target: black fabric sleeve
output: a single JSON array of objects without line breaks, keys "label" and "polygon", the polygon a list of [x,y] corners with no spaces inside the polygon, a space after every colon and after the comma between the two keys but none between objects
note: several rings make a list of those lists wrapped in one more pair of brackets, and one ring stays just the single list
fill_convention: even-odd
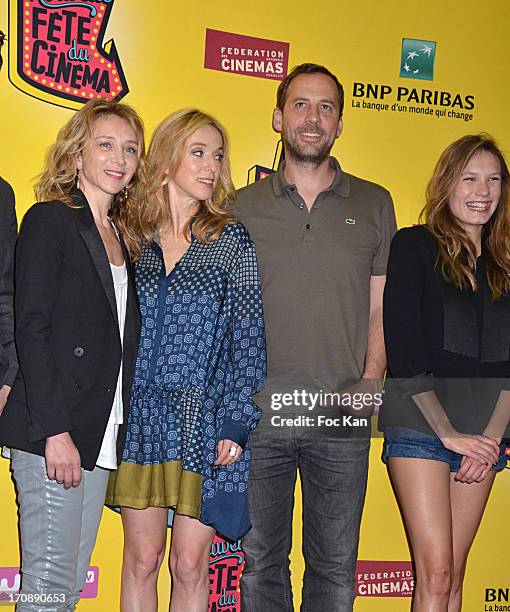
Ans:
[{"label": "black fabric sleeve", "polygon": [[57,210],[50,204],[36,204],[26,213],[21,226],[15,257],[15,334],[20,366],[25,382],[28,412],[30,417],[29,430],[29,440],[34,442],[72,429],[63,391],[61,376],[57,369],[53,338],[53,314],[59,298],[63,270],[66,260],[64,245],[66,231]]},{"label": "black fabric sleeve", "polygon": [[421,246],[418,228],[405,228],[396,233],[390,251],[384,297],[384,330],[388,369],[391,375],[396,381],[400,396],[404,399],[418,393],[434,389],[435,385],[427,355],[424,327],[422,317],[422,308],[424,273],[424,266],[419,251]]},{"label": "black fabric sleeve", "polygon": [[14,252],[17,235],[17,224],[15,210],[15,199],[13,190],[7,182],[0,178],[0,387],[6,385],[12,386],[18,367],[16,351],[14,341],[14,311],[13,288],[14,264]]}]

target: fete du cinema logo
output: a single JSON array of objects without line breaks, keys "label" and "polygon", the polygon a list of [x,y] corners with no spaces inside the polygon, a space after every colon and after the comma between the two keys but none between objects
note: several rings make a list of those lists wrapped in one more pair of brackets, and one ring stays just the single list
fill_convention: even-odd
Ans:
[{"label": "fete du cinema logo", "polygon": [[263,180],[273,173],[276,172],[285,158],[285,154],[282,140],[279,140],[276,146],[272,167],[271,168],[257,164],[256,164],[248,169],[247,185],[260,180]]},{"label": "fete du cinema logo", "polygon": [[288,68],[289,43],[270,40],[210,29],[206,29],[204,68],[209,69],[262,78],[281,80],[286,76]]},{"label": "fete du cinema logo", "polygon": [[114,41],[103,43],[114,0],[10,0],[9,31],[10,39],[9,62],[9,77],[14,86],[35,98],[66,108],[77,109],[89,99],[119,100],[129,92]]},{"label": "fete du cinema logo", "polygon": [[[19,567],[0,567],[0,602],[10,602],[14,603],[16,600],[16,596],[19,592],[21,584],[21,577]],[[87,572],[85,587],[81,593],[81,598],[96,598],[98,593],[99,569],[97,566],[90,566]]]},{"label": "fete du cinema logo", "polygon": [[234,542],[228,542],[215,535],[211,548],[209,563],[210,593],[208,612],[241,612],[240,601],[240,580],[244,563],[244,555],[241,548],[241,540]]},{"label": "fete du cinema logo", "polygon": [[[462,120],[466,122],[473,120],[475,107],[475,95],[437,89],[432,87],[412,86],[408,83],[395,85],[384,83],[371,83],[355,82],[353,85],[351,107],[355,109],[382,112],[395,112],[416,115],[424,115],[435,118],[442,118]],[[437,46],[436,42],[432,41],[404,38],[402,41],[399,76],[403,79],[424,80],[433,81]]]}]

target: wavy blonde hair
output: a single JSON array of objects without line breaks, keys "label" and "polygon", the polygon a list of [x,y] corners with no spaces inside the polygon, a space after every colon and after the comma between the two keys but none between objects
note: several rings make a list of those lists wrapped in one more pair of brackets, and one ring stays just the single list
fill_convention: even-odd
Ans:
[{"label": "wavy blonde hair", "polygon": [[[169,200],[167,185],[179,168],[185,153],[185,142],[197,129],[211,125],[220,132],[223,142],[223,157],[216,187],[211,198],[200,202],[197,216],[193,226],[193,235],[200,241],[205,243],[219,238],[225,225],[236,220],[227,209],[235,202],[236,196],[231,177],[229,159],[229,143],[225,128],[213,117],[196,109],[183,109],[172,114],[162,121],[155,131],[148,149],[146,174],[140,209],[140,223],[142,235],[150,245],[164,222],[168,220]],[[135,260],[140,255],[141,243],[134,253]]]},{"label": "wavy blonde hair", "polygon": [[140,230],[138,209],[140,198],[145,156],[144,126],[142,120],[135,110],[125,104],[103,100],[92,100],[84,104],[59,131],[55,143],[48,149],[43,170],[38,177],[34,190],[38,201],[60,200],[73,208],[72,192],[76,185],[77,173],[77,157],[84,149],[91,137],[95,122],[102,117],[115,116],[125,120],[135,131],[138,143],[139,165],[128,187],[128,196],[126,200],[121,192],[114,196],[110,211],[110,216],[121,233],[128,249],[131,253],[139,241]]},{"label": "wavy blonde hair", "polygon": [[482,233],[482,245],[488,282],[494,299],[510,292],[510,175],[505,158],[493,139],[486,133],[463,137],[449,145],[440,157],[426,191],[426,204],[420,214],[420,222],[424,222],[435,238],[438,246],[438,263],[445,279],[460,289],[478,289],[474,273],[477,257],[476,248],[466,232],[456,220],[449,207],[449,200],[466,166],[475,154],[484,151],[493,154],[499,161],[501,177],[501,197],[494,213],[489,221],[484,225]]}]

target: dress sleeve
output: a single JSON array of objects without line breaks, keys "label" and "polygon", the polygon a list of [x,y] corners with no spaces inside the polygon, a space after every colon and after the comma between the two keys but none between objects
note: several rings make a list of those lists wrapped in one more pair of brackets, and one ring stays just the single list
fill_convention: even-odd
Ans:
[{"label": "dress sleeve", "polygon": [[28,412],[30,416],[29,439],[34,442],[72,429],[61,381],[61,374],[57,371],[54,345],[53,314],[58,302],[61,286],[62,273],[65,265],[65,257],[63,246],[64,229],[50,203],[34,205],[26,214],[22,223],[15,256],[15,335],[20,367],[25,381]]},{"label": "dress sleeve", "polygon": [[227,383],[223,401],[225,415],[218,439],[230,439],[244,447],[250,430],[256,427],[262,413],[251,398],[263,387],[266,374],[266,351],[261,291],[254,243],[247,241],[233,275],[230,290],[231,307],[230,346],[227,367]]},{"label": "dress sleeve", "polygon": [[397,387],[402,398],[407,398],[415,394],[433,389],[435,385],[426,349],[424,325],[422,315],[423,286],[424,276],[423,263],[419,255],[420,243],[416,228],[406,228],[396,233],[391,246],[384,295],[384,331],[388,368],[392,378],[396,379]]}]

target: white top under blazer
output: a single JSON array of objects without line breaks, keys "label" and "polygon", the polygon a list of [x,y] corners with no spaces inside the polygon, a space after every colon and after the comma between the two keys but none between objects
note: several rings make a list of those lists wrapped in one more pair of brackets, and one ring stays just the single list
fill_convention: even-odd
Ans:
[{"label": "white top under blazer", "polygon": [[[123,423],[122,380],[122,362],[121,362],[112,408],[97,461],[96,466],[107,469],[117,469],[117,462],[116,445],[119,425]],[[118,320],[120,337],[122,342],[124,331],[126,312],[128,281],[127,267],[124,262],[120,267],[110,263],[115,293]]]}]

